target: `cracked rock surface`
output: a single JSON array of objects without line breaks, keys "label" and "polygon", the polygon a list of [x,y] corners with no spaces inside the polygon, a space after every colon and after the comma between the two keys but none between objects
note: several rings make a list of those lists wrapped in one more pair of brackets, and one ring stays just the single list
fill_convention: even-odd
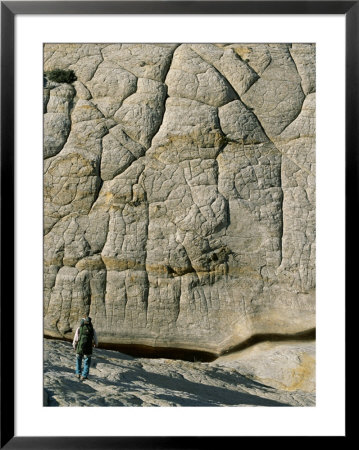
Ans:
[{"label": "cracked rock surface", "polygon": [[100,342],[116,344],[132,344],[208,351],[218,355],[257,334],[294,334],[315,328],[315,45],[307,44],[45,44],[44,49],[44,70],[74,70],[78,80],[72,84],[44,81],[44,331],[47,336],[71,338],[84,313],[92,317]]},{"label": "cracked rock surface", "polygon": [[[238,355],[232,356],[230,361],[203,363],[160,358],[161,359],[136,358],[114,351],[95,349],[88,380],[80,382],[75,376],[75,354],[70,343],[44,339],[44,406],[179,406],[200,406],[204,407],[237,406],[315,406],[315,395],[308,384],[302,384],[304,367],[298,360],[302,358],[306,364],[305,358],[310,359],[313,352],[313,345],[273,345],[270,354],[270,369],[264,367],[263,358],[260,367],[255,354],[252,358],[247,355],[242,362]],[[296,386],[287,384],[288,379],[293,379],[292,374],[296,370]],[[277,372],[272,371],[275,364]],[[267,374],[271,370],[271,379]]]}]

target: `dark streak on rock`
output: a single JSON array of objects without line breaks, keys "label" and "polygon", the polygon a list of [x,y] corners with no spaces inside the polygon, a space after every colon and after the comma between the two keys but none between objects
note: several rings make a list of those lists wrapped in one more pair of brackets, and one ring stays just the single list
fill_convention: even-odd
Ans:
[{"label": "dark streak on rock", "polygon": [[268,341],[269,342],[292,341],[306,341],[315,340],[316,334],[315,328],[310,329],[302,332],[291,334],[282,334],[278,333],[266,334],[256,334],[252,336],[243,342],[235,346],[233,346],[223,352],[222,352],[220,356],[226,355],[234,352],[238,352],[248,348],[254,345],[259,343]]},{"label": "dark streak on rock", "polygon": [[[195,362],[210,362],[214,361],[220,356],[227,355],[231,353],[240,351],[259,343],[267,341],[271,342],[292,341],[307,341],[314,340],[316,334],[315,329],[310,329],[303,332],[291,334],[256,334],[238,345],[231,347],[227,350],[219,354],[212,352],[202,351],[194,349],[190,349],[170,347],[155,347],[146,345],[134,344],[119,344],[103,342],[99,343],[99,348],[121,352],[135,357],[177,359]],[[62,339],[45,335],[44,338],[72,342],[72,339],[66,338]]]}]

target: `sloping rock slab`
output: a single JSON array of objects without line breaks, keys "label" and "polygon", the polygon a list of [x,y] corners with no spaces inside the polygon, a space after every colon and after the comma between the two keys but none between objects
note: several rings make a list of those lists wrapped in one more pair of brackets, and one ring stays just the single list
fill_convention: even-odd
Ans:
[{"label": "sloping rock slab", "polygon": [[213,406],[315,406],[315,393],[299,390],[290,391],[276,388],[250,378],[234,367],[220,363],[205,363],[166,359],[135,358],[118,352],[100,349],[94,349],[93,362],[88,380],[81,382],[75,376],[75,354],[70,343],[61,341],[44,339],[44,387],[48,397],[48,406]]}]

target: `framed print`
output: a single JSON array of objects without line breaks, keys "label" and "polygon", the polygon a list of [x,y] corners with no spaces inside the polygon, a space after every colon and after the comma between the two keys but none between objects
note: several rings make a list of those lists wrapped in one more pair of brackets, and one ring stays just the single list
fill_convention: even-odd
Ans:
[{"label": "framed print", "polygon": [[247,437],[347,436],[345,410],[345,292],[349,292],[355,269],[350,257],[355,246],[354,225],[348,214],[357,201],[358,2],[218,1],[1,2],[1,448],[197,448]]}]

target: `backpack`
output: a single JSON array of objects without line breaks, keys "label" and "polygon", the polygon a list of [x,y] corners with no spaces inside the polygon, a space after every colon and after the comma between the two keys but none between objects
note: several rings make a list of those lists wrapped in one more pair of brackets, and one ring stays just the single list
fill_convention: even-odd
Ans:
[{"label": "backpack", "polygon": [[92,343],[94,335],[93,327],[91,323],[85,324],[87,323],[85,323],[80,326],[80,330],[78,343],[76,348],[76,352],[80,355],[91,355],[92,353]]}]

